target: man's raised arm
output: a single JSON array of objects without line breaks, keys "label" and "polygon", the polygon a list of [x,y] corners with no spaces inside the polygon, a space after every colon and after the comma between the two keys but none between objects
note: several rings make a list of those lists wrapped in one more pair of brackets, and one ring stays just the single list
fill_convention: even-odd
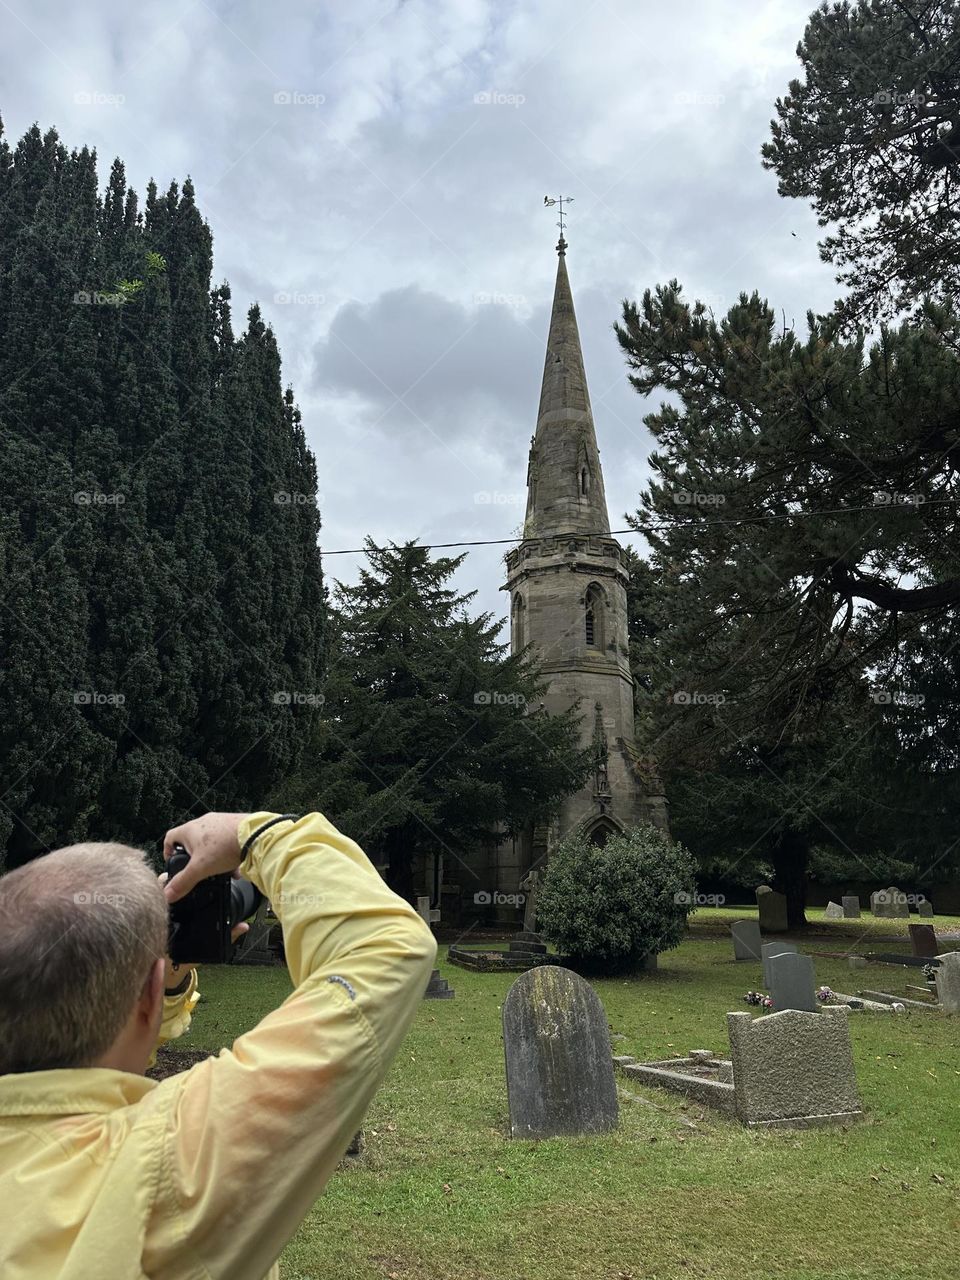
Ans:
[{"label": "man's raised arm", "polygon": [[[252,840],[240,870],[267,895],[282,923],[287,963],[296,989],[282,1005],[218,1056],[160,1084],[151,1096],[151,1112],[163,1118],[161,1189],[144,1249],[144,1268],[156,1278],[177,1275],[186,1255],[193,1255],[213,1277],[253,1278],[262,1277],[294,1232],[340,1160],[417,1011],[436,955],[435,939],[414,910],[388,888],[361,850],[317,813],[273,823]],[[238,820],[237,839],[240,848],[277,815],[258,813]]]}]

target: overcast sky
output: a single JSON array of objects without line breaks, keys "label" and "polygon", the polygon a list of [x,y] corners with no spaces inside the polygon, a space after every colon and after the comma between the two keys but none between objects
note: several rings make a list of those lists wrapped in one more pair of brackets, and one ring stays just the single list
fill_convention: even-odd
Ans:
[{"label": "overcast sky", "polygon": [[[33,122],[58,128],[67,146],[95,145],[104,182],[116,154],[138,189],[191,175],[215,239],[215,278],[231,281],[238,324],[255,299],[276,332],[319,464],[324,550],[357,547],[365,537],[434,543],[510,537],[522,520],[526,455],[535,420],[556,259],[556,211],[542,208],[545,193],[571,195],[568,257],[614,529],[637,504],[651,442],[611,330],[621,300],[676,276],[689,294],[726,309],[742,290],[758,289],[801,326],[807,308],[826,309],[838,291],[817,253],[815,220],[805,204],[781,200],[758,158],[776,99],[799,68],[794,54],[813,0],[352,0],[348,3],[176,0],[96,0],[70,7],[57,0],[0,0],[0,111],[13,141]],[[472,550],[459,573],[459,586],[478,591],[477,606],[503,613],[501,547]],[[353,579],[356,557],[329,556],[327,575]]]}]

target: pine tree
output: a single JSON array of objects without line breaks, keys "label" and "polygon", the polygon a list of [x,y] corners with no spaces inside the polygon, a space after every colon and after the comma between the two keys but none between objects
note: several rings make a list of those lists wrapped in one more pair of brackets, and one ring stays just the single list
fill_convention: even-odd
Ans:
[{"label": "pine tree", "polygon": [[367,539],[368,564],[355,587],[337,583],[330,644],[331,667],[315,749],[320,763],[298,779],[297,798],[305,803],[318,794],[339,817],[340,826],[387,866],[388,881],[400,892],[412,896],[416,864],[431,851],[446,850],[456,859],[498,831],[517,831],[551,816],[562,798],[580,788],[591,768],[590,751],[579,746],[579,717],[575,711],[551,718],[539,706],[545,683],[530,658],[508,655],[490,615],[468,616],[471,595],[458,595],[449,582],[464,557],[431,559],[428,550],[413,543],[378,548]]}]

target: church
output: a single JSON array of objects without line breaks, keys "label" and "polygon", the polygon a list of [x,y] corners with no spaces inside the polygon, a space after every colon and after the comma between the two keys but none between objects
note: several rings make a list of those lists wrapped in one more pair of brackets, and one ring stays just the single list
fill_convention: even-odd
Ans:
[{"label": "church", "polygon": [[441,919],[469,919],[471,887],[483,917],[508,916],[511,910],[496,912],[497,900],[515,896],[529,872],[543,866],[550,849],[569,832],[580,828],[591,842],[602,847],[610,835],[647,821],[667,830],[666,802],[654,763],[639,750],[634,738],[634,685],[629,662],[626,585],[628,578],[623,549],[611,533],[601,465],[572,293],[566,265],[567,244],[561,228],[557,272],[536,425],[529,454],[526,510],[522,541],[506,555],[505,591],[509,593],[512,652],[531,645],[550,684],[544,699],[547,711],[563,712],[580,700],[582,739],[594,747],[597,762],[593,776],[581,790],[567,798],[552,823],[480,851],[468,869],[445,868],[462,883],[445,888]]}]

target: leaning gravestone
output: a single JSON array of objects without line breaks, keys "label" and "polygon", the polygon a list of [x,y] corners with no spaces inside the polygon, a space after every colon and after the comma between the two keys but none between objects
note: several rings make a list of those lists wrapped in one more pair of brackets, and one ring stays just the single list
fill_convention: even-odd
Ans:
[{"label": "leaning gravestone", "polygon": [[761,958],[761,936],[759,924],[754,920],[742,920],[734,922],[731,926],[731,931],[734,947],[734,961],[752,961],[759,962]]},{"label": "leaning gravestone", "polygon": [[763,986],[769,990],[770,980],[769,962],[772,956],[779,954],[797,953],[797,945],[787,942],[764,943],[761,948],[761,959],[763,971]]},{"label": "leaning gravestone", "polygon": [[932,958],[938,956],[938,945],[935,930],[932,925],[910,923],[908,927],[910,937],[913,956],[917,957]]},{"label": "leaning gravestone", "polygon": [[759,923],[762,933],[784,932],[788,929],[786,897],[765,885],[760,885],[756,891],[756,897],[759,913]]},{"label": "leaning gravestone", "polygon": [[933,904],[929,901],[925,899],[918,904],[918,912],[921,917],[933,917],[935,913],[934,912]]},{"label": "leaning gravestone", "polygon": [[770,957],[768,963],[770,996],[775,1012],[789,1009],[816,1012],[818,1008],[815,992],[815,971],[811,957],[795,953],[781,953]]},{"label": "leaning gravestone", "polygon": [[840,919],[844,918],[844,911],[842,905],[834,902],[830,900],[824,910],[824,919]]},{"label": "leaning gravestone", "polygon": [[939,1005],[945,1013],[960,1013],[960,952],[950,952],[941,955],[936,974],[936,982]]},{"label": "leaning gravestone", "polygon": [[817,1014],[793,1010],[777,1012],[754,1020],[748,1012],[727,1013],[737,1116],[748,1126],[806,1126],[846,1122],[859,1118],[862,1112],[853,1063],[846,1006],[826,1006]]},{"label": "leaning gravestone", "polygon": [[572,971],[553,965],[537,967],[523,974],[512,986],[503,1004],[503,1029],[511,1137],[533,1139],[601,1133],[618,1127],[618,1104],[607,1018],[599,998],[587,982]]},{"label": "leaning gravestone", "polygon": [[859,896],[850,895],[842,897],[841,902],[844,918],[851,918],[855,919],[860,917],[860,901]]}]

